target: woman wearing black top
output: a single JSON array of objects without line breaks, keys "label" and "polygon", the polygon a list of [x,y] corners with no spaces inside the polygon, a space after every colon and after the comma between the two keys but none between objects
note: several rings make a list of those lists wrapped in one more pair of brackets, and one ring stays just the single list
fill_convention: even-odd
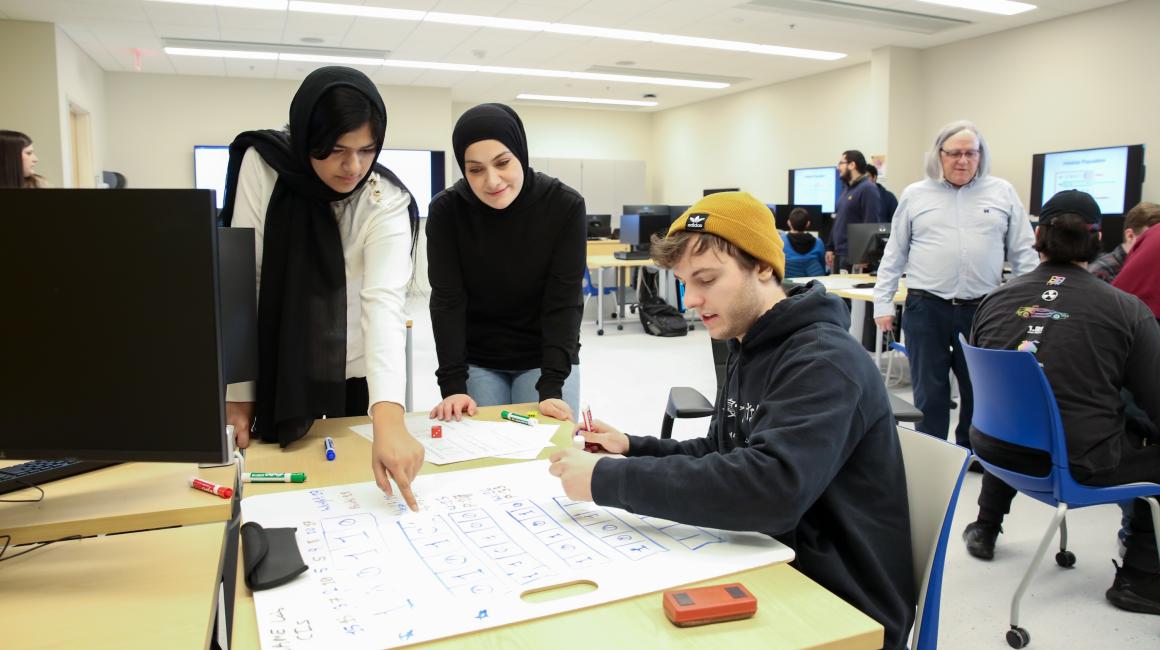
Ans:
[{"label": "woman wearing black top", "polygon": [[578,348],[582,303],[581,286],[587,252],[584,199],[570,187],[529,167],[525,130],[516,112],[501,104],[482,104],[469,110],[459,118],[452,135],[454,152],[464,178],[432,200],[426,227],[429,273],[432,290],[430,307],[439,365],[436,373],[443,400],[431,410],[431,417],[446,420],[474,414],[477,406],[537,402],[543,415],[570,420],[578,410],[579,392]]}]

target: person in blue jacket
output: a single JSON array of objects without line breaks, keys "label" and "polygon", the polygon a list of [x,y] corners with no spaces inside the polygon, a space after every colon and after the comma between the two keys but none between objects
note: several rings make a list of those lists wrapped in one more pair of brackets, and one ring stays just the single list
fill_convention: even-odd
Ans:
[{"label": "person in blue jacket", "polygon": [[807,231],[811,225],[808,211],[799,207],[792,210],[787,219],[790,230],[782,234],[783,246],[785,253],[785,278],[809,277],[826,275],[827,271],[825,264],[825,247],[822,241]]}]

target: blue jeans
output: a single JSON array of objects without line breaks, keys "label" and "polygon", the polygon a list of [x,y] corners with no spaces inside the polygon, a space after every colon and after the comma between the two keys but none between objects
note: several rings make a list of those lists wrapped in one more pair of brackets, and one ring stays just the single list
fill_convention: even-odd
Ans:
[{"label": "blue jeans", "polygon": [[953,371],[958,381],[960,397],[958,424],[955,431],[955,443],[970,450],[969,432],[973,411],[973,393],[964,356],[958,338],[960,333],[969,339],[972,323],[977,305],[955,305],[937,298],[910,294],[906,300],[902,323],[912,378],[915,405],[924,415],[916,426],[919,431],[941,439],[947,439],[951,396],[949,373]]},{"label": "blue jeans", "polygon": [[[521,371],[502,370],[485,368],[469,364],[468,369],[467,392],[476,402],[478,406],[490,406],[523,403],[536,403],[540,401],[536,386],[542,371],[538,368]],[[579,415],[579,402],[580,376],[579,365],[573,365],[570,373],[562,386],[562,400],[570,406],[575,418]]]}]

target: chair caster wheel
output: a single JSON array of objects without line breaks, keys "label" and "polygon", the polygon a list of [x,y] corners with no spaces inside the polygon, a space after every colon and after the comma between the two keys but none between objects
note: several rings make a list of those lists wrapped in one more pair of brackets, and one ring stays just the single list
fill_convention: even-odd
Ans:
[{"label": "chair caster wheel", "polygon": [[598,329],[596,333],[597,333],[598,336],[603,336],[604,332],[605,331],[601,328],[602,329]]},{"label": "chair caster wheel", "polygon": [[1030,642],[1030,635],[1026,630],[1020,627],[1014,627],[1006,632],[1006,638],[1007,642],[1010,647],[1018,649],[1026,647]]},{"label": "chair caster wheel", "polygon": [[617,327],[618,330],[623,330],[623,326],[622,324],[618,324]]},{"label": "chair caster wheel", "polygon": [[1059,552],[1055,556],[1055,561],[1060,567],[1067,568],[1075,566],[1076,558],[1073,552],[1064,550]]}]

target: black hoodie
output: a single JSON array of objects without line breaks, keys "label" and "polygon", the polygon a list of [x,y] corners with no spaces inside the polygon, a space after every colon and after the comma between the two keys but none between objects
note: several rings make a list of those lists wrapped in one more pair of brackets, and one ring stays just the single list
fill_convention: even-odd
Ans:
[{"label": "black hoodie", "polygon": [[432,288],[430,307],[439,365],[436,374],[443,397],[466,392],[467,363],[493,369],[520,371],[541,368],[541,377],[536,387],[541,400],[561,397],[563,383],[578,360],[580,321],[583,307],[581,289],[586,260],[586,226],[584,200],[577,192],[556,179],[529,169],[519,196],[509,207],[496,211],[479,201],[464,178],[432,199],[426,226],[429,276]]},{"label": "black hoodie", "polygon": [[903,648],[914,618],[916,599],[905,476],[894,420],[884,382],[866,352],[846,331],[850,319],[843,302],[812,281],[759,317],[741,342],[732,339],[726,377],[707,437],[682,442],[630,435],[629,459],[600,459],[594,470],[592,489],[595,503],[694,525],[765,533],[795,549],[794,567],[885,626],[885,648]]}]

